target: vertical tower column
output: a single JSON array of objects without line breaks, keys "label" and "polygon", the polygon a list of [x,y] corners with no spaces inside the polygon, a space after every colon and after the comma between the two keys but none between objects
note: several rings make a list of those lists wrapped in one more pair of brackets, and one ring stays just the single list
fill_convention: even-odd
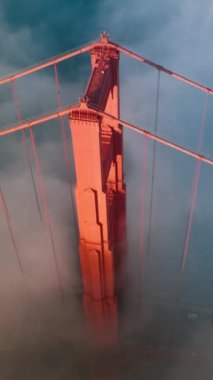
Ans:
[{"label": "vertical tower column", "polygon": [[118,70],[119,54],[116,48],[109,43],[106,35],[102,35],[100,43],[95,44],[91,52],[92,73],[84,96],[78,106],[72,108],[70,115],[70,125],[72,133],[73,148],[76,172],[76,187],[75,191],[80,243],[79,248],[83,284],[85,317],[91,332],[100,337],[106,336],[111,337],[116,335],[118,322],[117,305],[117,296],[119,291],[120,275],[121,268],[124,257],[125,225],[125,186],[123,182],[123,167],[122,126],[106,117],[102,117],[98,114],[98,110],[104,111],[119,118],[119,91]]}]

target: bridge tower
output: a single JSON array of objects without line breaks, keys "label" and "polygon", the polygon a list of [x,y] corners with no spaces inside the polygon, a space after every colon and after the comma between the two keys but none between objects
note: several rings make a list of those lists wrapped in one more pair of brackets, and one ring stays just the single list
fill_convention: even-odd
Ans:
[{"label": "bridge tower", "polygon": [[122,126],[105,115],[101,115],[100,111],[119,117],[119,52],[114,44],[109,42],[107,34],[103,33],[99,41],[92,46],[91,57],[92,72],[84,95],[81,99],[80,104],[72,108],[69,117],[72,136],[76,175],[76,184],[75,193],[79,233],[79,250],[83,284],[83,299],[85,316],[89,330],[99,339],[108,337],[116,339],[118,322],[117,299],[121,286],[122,267],[124,259],[125,227],[125,185],[123,181],[123,145]]}]

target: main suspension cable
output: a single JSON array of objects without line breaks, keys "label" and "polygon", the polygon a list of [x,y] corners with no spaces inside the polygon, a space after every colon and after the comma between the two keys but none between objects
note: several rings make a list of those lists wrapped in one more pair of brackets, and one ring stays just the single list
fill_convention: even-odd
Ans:
[{"label": "main suspension cable", "polygon": [[[150,132],[143,126],[136,126],[131,123],[116,117],[99,109],[97,106],[92,105],[88,109],[95,110],[100,116],[105,116],[114,121],[118,122],[125,127],[137,133],[147,137],[151,140],[157,141],[157,142],[170,148],[178,151],[184,154],[207,164],[213,166],[213,159],[209,158],[209,157],[187,148],[183,146],[177,144],[165,138]],[[67,107],[53,111],[52,111],[47,114],[36,117],[23,122],[17,125],[9,126],[4,127],[0,128],[0,136],[2,136],[35,126],[48,121],[57,119],[61,116],[69,115],[72,109],[75,106],[74,104]],[[80,106],[79,103],[75,105]]]},{"label": "main suspension cable", "polygon": [[117,45],[118,50],[126,55],[131,57],[150,66],[167,74],[174,78],[187,84],[211,95],[213,95],[213,89],[196,82],[192,80],[162,66],[154,62],[149,60],[146,58],[127,49],[117,44],[116,47]]},{"label": "main suspension cable", "polygon": [[[39,199],[34,177],[30,155],[27,142],[26,135],[24,130],[21,130],[22,135],[22,139],[25,155],[28,166],[30,173],[31,180],[36,202],[37,207],[41,223],[43,223],[41,210],[40,206]],[[18,122],[22,122],[22,117],[16,89],[16,84],[14,80],[11,80],[11,84],[13,95],[13,99],[16,110]]]},{"label": "main suspension cable", "polygon": [[66,60],[76,56],[90,51],[92,48],[94,44],[92,43],[87,44],[89,45],[80,45],[79,48],[74,49],[58,55],[50,58],[47,60],[37,64],[31,65],[33,66],[28,67],[23,70],[6,76],[2,78],[0,78],[0,85],[2,85],[11,81],[11,80],[15,80],[36,72],[43,69],[54,65],[54,63],[58,63]]}]

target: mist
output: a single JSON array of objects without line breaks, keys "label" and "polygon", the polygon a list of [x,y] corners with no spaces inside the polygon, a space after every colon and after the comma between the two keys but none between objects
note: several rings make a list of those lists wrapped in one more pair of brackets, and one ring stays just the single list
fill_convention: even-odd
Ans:
[{"label": "mist", "polygon": [[[81,300],[82,288],[73,211],[71,205],[69,184],[67,178],[59,120],[34,128],[52,223],[53,232],[66,306],[62,305],[56,269],[48,231],[43,213],[41,223],[33,192],[32,183],[19,134],[2,137],[0,141],[0,181],[12,222],[12,227],[24,269],[25,279],[21,276],[3,213],[0,214],[0,343],[2,379],[18,379],[17,370],[22,373],[22,378],[60,378],[69,374],[77,378],[140,378],[141,374],[151,379],[157,374],[162,379],[184,378],[185,373],[199,373],[193,358],[200,352],[212,351],[212,245],[212,206],[211,197],[213,186],[211,167],[202,165],[183,287],[181,294],[181,307],[178,311],[178,325],[173,338],[175,307],[178,285],[178,273],[184,242],[195,162],[191,158],[157,145],[150,258],[148,271],[147,248],[153,142],[148,142],[148,157],[144,249],[140,246],[143,137],[124,129],[124,162],[127,191],[127,262],[126,297],[122,300],[120,342],[119,347],[100,352],[90,346],[84,333],[84,324]],[[109,32],[111,39],[162,65],[211,87],[212,83],[212,28],[213,6],[210,0],[203,2],[188,0],[182,2],[163,0],[159,2],[149,1],[104,1],[76,2],[70,1],[36,2],[19,1],[19,7],[5,0],[1,2],[0,13],[1,53],[0,72],[2,76],[81,44],[96,39],[102,30]],[[205,94],[161,73],[157,133],[191,149],[197,150]],[[157,71],[126,57],[121,57],[120,68],[121,98],[121,117],[149,130],[154,131],[156,105]],[[53,69],[48,69],[17,81],[17,91],[23,120],[57,108],[57,101]],[[90,71],[89,56],[81,56],[58,66],[63,105],[72,104],[84,91]],[[0,87],[0,126],[17,122],[10,84]],[[151,348],[145,352],[140,351],[142,344],[159,347],[177,347],[191,354],[186,366],[182,363],[185,354],[166,364],[167,353],[157,358]],[[210,96],[202,152],[212,157],[212,100]],[[139,282],[138,261],[140,254],[144,255],[142,273],[143,302],[138,306],[138,292]],[[72,186],[76,184],[69,127],[67,122],[66,130],[72,169]],[[40,205],[42,204],[29,136],[26,131]],[[202,373],[208,380],[209,372]],[[115,370],[110,369],[112,359]]]}]

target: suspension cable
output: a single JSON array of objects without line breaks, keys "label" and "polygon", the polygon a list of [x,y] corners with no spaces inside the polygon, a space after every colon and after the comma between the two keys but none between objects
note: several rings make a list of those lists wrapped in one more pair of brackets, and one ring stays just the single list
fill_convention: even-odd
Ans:
[{"label": "suspension cable", "polygon": [[127,49],[117,44],[117,49],[121,52],[125,54],[150,66],[167,74],[174,78],[198,89],[211,95],[213,95],[213,89],[196,82],[173,71],[166,68],[154,62],[149,60],[146,58]]},{"label": "suspension cable", "polygon": [[[41,223],[43,223],[41,210],[39,200],[38,193],[36,187],[35,180],[33,172],[32,165],[30,157],[30,155],[27,143],[26,135],[24,130],[21,130],[22,135],[22,139],[25,155],[28,166],[30,173],[31,180],[36,202],[37,207]],[[20,122],[22,121],[22,117],[19,103],[17,93],[16,84],[14,80],[11,80],[11,84],[13,93],[13,99],[16,110],[18,122]]]},{"label": "suspension cable", "polygon": [[[45,187],[43,181],[40,164],[37,149],[33,132],[31,127],[29,131],[30,133],[30,137],[33,150],[34,157],[37,171],[39,185],[42,196],[43,204],[43,208],[49,232],[50,238],[56,269],[63,304],[64,304],[64,296],[62,284],[57,257],[53,236],[50,218],[48,207]],[[22,129],[22,136],[26,154],[27,160],[30,170],[34,191],[41,220],[42,222],[42,218],[41,211],[38,196],[37,190],[35,184],[35,180],[33,174],[31,162],[25,134]],[[18,121],[21,122],[22,120],[21,112],[18,99],[15,81],[11,79],[11,86],[12,84],[14,102],[16,109]]]},{"label": "suspension cable", "polygon": [[177,328],[178,322],[178,311],[180,306],[181,300],[181,296],[184,279],[185,269],[188,256],[188,250],[191,233],[194,212],[196,200],[199,181],[201,165],[201,162],[197,160],[195,166],[191,195],[188,218],[185,235],[183,251],[181,259],[180,268],[180,270],[178,282],[178,286],[176,300],[175,308],[174,317],[171,333],[171,338],[173,338],[174,339]]},{"label": "suspension cable", "polygon": [[[165,138],[150,132],[143,126],[136,126],[131,123],[116,117],[115,116],[101,110],[97,106],[89,105],[89,109],[96,111],[99,115],[108,117],[110,119],[118,122],[125,127],[144,136],[146,136],[151,140],[157,141],[159,143],[176,150],[182,153],[207,164],[213,166],[213,159],[209,158],[209,157],[199,153],[191,150],[183,146],[177,144]],[[0,136],[2,136],[35,126],[48,121],[56,119],[61,116],[69,115],[74,105],[70,105],[70,106],[59,109],[53,112],[53,111],[45,115],[33,118],[16,125],[0,128]]]},{"label": "suspension cable", "polygon": [[209,93],[206,93],[205,99],[204,101],[204,105],[202,117],[201,124],[200,132],[198,146],[198,153],[202,147],[203,143],[204,134],[206,123],[208,109]]},{"label": "suspension cable", "polygon": [[2,78],[0,78],[0,85],[7,83],[11,81],[11,79],[18,79],[26,76],[27,75],[31,74],[48,67],[54,65],[54,62],[58,63],[64,61],[73,57],[90,51],[94,45],[93,43],[89,43],[89,45],[83,46],[83,45],[78,48],[66,52],[53,57],[45,61],[31,66],[26,68],[23,70],[12,74]]},{"label": "suspension cable", "polygon": [[181,267],[180,271],[181,283],[184,274],[186,262],[188,254],[188,249],[189,241],[191,233],[192,224],[194,211],[197,193],[199,180],[201,164],[198,160],[195,165],[195,169],[194,174],[192,188],[190,204],[188,219],[186,230],[184,245],[183,254],[181,260]]},{"label": "suspension cable", "polygon": [[[185,269],[188,253],[188,248],[191,232],[193,217],[196,199],[197,193],[200,174],[201,164],[201,162],[197,160],[195,166],[193,178],[191,194],[191,198],[189,210],[188,219],[186,230],[184,245],[183,254],[181,260],[180,276],[177,300],[178,304],[180,302],[181,292],[181,291]],[[199,152],[202,147],[204,134],[208,109],[208,99],[209,95],[207,93],[206,95],[203,110],[200,130],[198,144],[198,150]]]},{"label": "suspension cable", "polygon": [[[60,116],[60,126],[61,124],[62,137],[64,152],[65,161],[66,165],[67,177],[69,185],[71,202],[73,214],[73,219],[75,228],[76,236],[76,245],[78,245],[78,234],[77,219],[75,205],[73,193],[72,183],[71,172],[72,172],[71,167],[69,156],[68,146],[67,142],[65,125],[64,118],[63,116]],[[57,67],[57,63],[54,63],[55,84],[56,84],[57,97],[58,107],[62,109],[62,101],[60,85]]]},{"label": "suspension cable", "polygon": [[[188,217],[185,235],[183,251],[181,259],[179,276],[178,283],[178,287],[176,301],[175,313],[174,320],[174,326],[172,330],[172,335],[173,337],[177,328],[177,323],[178,311],[181,301],[181,295],[184,279],[185,269],[188,256],[188,252],[189,244],[191,233],[194,212],[197,194],[199,182],[201,166],[201,161],[197,160],[196,161],[193,178],[191,194],[190,199],[190,203]],[[204,134],[208,109],[208,92],[205,98],[203,110],[200,130],[198,144],[198,151],[202,148]]]},{"label": "suspension cable", "polygon": [[51,219],[50,217],[48,205],[46,193],[46,189],[44,184],[42,174],[39,158],[37,148],[33,131],[31,127],[29,129],[31,141],[35,162],[37,173],[39,186],[42,198],[43,209],[46,222],[49,233],[52,250],[55,265],[59,286],[61,297],[62,302],[63,306],[65,304],[65,300],[63,288],[61,275],[60,273],[58,260],[56,251],[54,238],[53,236]]},{"label": "suspension cable", "polygon": [[[153,202],[154,192],[155,176],[155,172],[156,152],[156,141],[154,141],[153,154],[152,161],[151,182],[151,190],[150,201],[149,218],[148,233],[147,254],[147,266],[149,272],[150,251],[151,247],[151,235],[152,229],[153,209]],[[156,100],[155,115],[154,133],[155,135],[157,134],[158,126],[158,121],[159,103],[160,83],[160,71],[158,71],[157,82]]]},{"label": "suspension cable", "polygon": [[[48,60],[44,62],[39,63],[25,69],[17,73],[12,74],[2,78],[0,78],[0,85],[10,82],[11,79],[17,79],[38,71],[50,66],[54,65],[54,62],[58,63],[78,55],[84,53],[91,51],[96,45],[102,47],[98,41],[94,42],[90,42],[87,46],[82,46],[74,50],[66,52],[58,56],[53,57]],[[106,46],[110,47],[115,48],[119,51],[146,64],[171,76],[176,79],[186,83],[187,84],[210,94],[211,96],[213,93],[213,89],[195,82],[190,79],[168,69],[156,63],[151,61],[146,58],[127,49],[123,47],[116,43],[110,42]]]},{"label": "suspension cable", "polygon": [[16,261],[19,269],[24,281],[26,289],[28,294],[30,294],[29,288],[26,277],[23,267],[23,265],[20,253],[18,247],[13,230],[12,223],[8,208],[4,194],[2,189],[0,186],[0,205],[3,211],[5,219],[9,232],[12,243],[15,253]]},{"label": "suspension cable", "polygon": [[138,291],[138,306],[139,312],[140,314],[140,309],[142,294],[142,278],[144,259],[144,246],[145,224],[145,207],[146,193],[147,171],[147,162],[148,144],[148,140],[146,136],[144,136],[143,147],[143,155],[142,176],[142,183],[141,204],[141,223],[140,244],[140,251],[138,263],[139,270]]}]

